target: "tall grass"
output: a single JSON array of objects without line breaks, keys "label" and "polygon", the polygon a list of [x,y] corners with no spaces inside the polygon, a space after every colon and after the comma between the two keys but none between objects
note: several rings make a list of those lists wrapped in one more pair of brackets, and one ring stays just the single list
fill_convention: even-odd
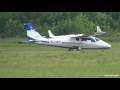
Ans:
[{"label": "tall grass", "polygon": [[[3,78],[67,78],[93,78],[119,78],[120,76],[113,76],[116,75],[120,75],[120,55],[119,57],[120,51],[120,42],[109,42],[112,46],[112,48],[108,50],[103,51],[101,50],[92,50],[72,51],[67,51],[67,49],[63,48],[59,48],[55,47],[47,46],[32,44],[18,44],[16,39],[10,39],[5,42],[0,42],[0,77]],[[112,76],[104,76],[106,75],[114,75]]]}]

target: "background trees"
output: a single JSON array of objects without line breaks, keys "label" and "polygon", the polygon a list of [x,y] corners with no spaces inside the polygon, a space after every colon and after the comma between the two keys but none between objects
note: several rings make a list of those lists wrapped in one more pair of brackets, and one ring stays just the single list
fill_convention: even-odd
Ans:
[{"label": "background trees", "polygon": [[24,23],[32,23],[38,31],[39,32],[43,35],[48,36],[47,30],[50,29],[53,33],[57,35],[62,34],[62,35],[66,34],[70,34],[83,33],[93,32],[96,30],[96,26],[98,25],[100,26],[102,30],[106,31],[108,36],[115,36],[119,37],[120,35],[120,12],[0,12],[0,36],[4,35],[7,37],[26,37],[26,32],[24,28]]}]

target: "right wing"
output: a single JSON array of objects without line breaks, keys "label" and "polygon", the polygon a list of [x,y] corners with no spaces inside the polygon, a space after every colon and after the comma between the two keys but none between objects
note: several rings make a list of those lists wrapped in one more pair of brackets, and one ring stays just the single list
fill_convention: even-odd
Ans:
[{"label": "right wing", "polygon": [[87,33],[75,35],[71,35],[70,37],[75,38],[80,38],[93,36],[100,35],[105,35],[107,33],[102,31],[101,30],[99,26],[96,26],[97,29],[96,32],[91,33]]}]

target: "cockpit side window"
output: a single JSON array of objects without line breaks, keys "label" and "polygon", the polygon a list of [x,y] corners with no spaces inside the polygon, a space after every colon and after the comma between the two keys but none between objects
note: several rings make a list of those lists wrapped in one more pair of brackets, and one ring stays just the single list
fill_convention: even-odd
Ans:
[{"label": "cockpit side window", "polygon": [[82,38],[82,41],[87,41],[87,38]]},{"label": "cockpit side window", "polygon": [[83,41],[91,40],[91,42],[95,42],[96,41],[92,38],[82,38],[82,42]]},{"label": "cockpit side window", "polygon": [[97,41],[99,41],[99,39],[97,38],[94,39]]},{"label": "cockpit side window", "polygon": [[79,41],[79,38],[76,38],[77,41]]},{"label": "cockpit side window", "polygon": [[95,42],[96,41],[92,38],[91,37],[91,42]]}]

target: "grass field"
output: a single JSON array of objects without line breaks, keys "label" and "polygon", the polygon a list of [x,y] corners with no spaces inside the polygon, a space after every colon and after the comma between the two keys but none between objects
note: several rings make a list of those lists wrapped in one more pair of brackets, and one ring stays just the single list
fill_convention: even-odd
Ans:
[{"label": "grass field", "polygon": [[118,41],[107,42],[112,45],[112,48],[108,50],[103,51],[101,50],[92,50],[72,51],[67,51],[67,49],[63,48],[59,48],[55,47],[45,46],[33,44],[20,44],[16,43],[21,39],[3,39],[5,40],[0,40],[0,78],[120,78],[120,42]]}]

